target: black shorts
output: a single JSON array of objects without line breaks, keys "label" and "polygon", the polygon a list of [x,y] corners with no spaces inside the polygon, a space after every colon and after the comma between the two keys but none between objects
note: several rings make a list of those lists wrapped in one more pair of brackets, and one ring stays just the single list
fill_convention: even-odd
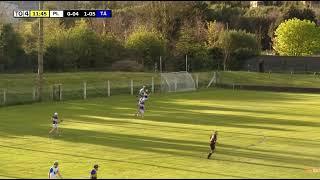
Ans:
[{"label": "black shorts", "polygon": [[211,151],[212,150],[216,149],[215,148],[215,143],[214,143],[210,144]]}]

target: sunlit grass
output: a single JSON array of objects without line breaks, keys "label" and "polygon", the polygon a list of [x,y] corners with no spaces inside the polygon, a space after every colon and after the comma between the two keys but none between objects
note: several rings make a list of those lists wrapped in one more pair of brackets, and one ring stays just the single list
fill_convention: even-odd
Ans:
[{"label": "sunlit grass", "polygon": [[[115,96],[108,98],[103,98],[55,103],[41,103],[29,105],[6,107],[0,108],[0,177],[27,178],[46,178],[48,171],[54,160],[60,160],[61,172],[65,178],[88,178],[90,170],[95,163],[100,164],[99,178],[320,178],[320,173],[306,172],[308,168],[319,168],[320,157],[319,153],[320,143],[319,132],[320,102],[320,95],[314,94],[278,93],[211,89],[198,92],[189,92],[158,95],[154,94],[146,104],[146,115],[144,119],[138,119],[133,116],[136,110],[136,100],[134,96]],[[50,117],[56,110],[65,121],[61,124],[62,136],[48,139],[48,132],[51,127]],[[206,160],[209,136],[212,130],[219,130],[217,153],[212,160]]]}]

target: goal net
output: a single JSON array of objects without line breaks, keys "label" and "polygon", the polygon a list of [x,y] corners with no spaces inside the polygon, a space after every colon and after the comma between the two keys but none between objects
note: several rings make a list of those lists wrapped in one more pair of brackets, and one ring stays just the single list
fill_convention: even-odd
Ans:
[{"label": "goal net", "polygon": [[195,83],[195,82],[191,74],[187,72],[173,72],[169,73],[161,73],[161,91],[164,92],[172,92],[187,91],[191,91],[196,90]]}]

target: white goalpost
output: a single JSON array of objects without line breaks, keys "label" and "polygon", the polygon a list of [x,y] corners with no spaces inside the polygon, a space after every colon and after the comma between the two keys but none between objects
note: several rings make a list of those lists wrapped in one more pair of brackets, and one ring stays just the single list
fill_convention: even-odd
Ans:
[{"label": "white goalpost", "polygon": [[161,74],[161,92],[171,92],[188,91],[192,91],[196,90],[195,82],[191,74],[185,71],[183,71],[181,72],[162,73]]}]

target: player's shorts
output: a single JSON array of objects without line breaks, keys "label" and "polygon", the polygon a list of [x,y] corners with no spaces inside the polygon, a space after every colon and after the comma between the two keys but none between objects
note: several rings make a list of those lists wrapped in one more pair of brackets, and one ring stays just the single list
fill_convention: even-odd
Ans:
[{"label": "player's shorts", "polygon": [[57,176],[53,174],[50,174],[50,179],[57,179]]},{"label": "player's shorts", "polygon": [[210,146],[211,150],[214,150],[215,148],[215,143],[211,143]]},{"label": "player's shorts", "polygon": [[53,124],[53,128],[57,128],[56,129],[58,128],[58,124]]},{"label": "player's shorts", "polygon": [[144,106],[140,106],[139,108],[139,112],[142,113],[144,113],[145,110]]}]

